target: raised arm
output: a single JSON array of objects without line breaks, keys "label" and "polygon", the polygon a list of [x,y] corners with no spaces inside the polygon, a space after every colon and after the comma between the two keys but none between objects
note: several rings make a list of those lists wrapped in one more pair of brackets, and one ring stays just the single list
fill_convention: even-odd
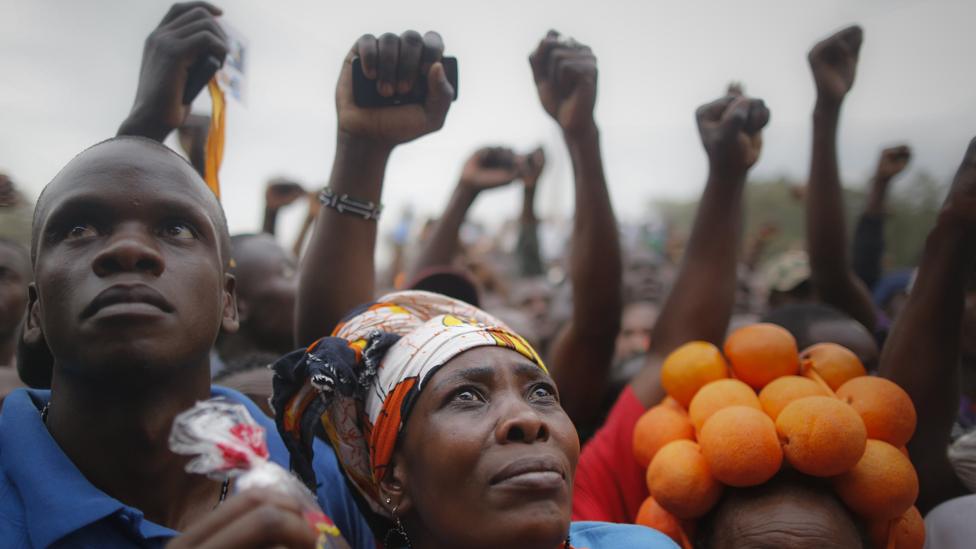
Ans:
[{"label": "raised arm", "polygon": [[459,232],[469,210],[477,197],[482,191],[507,185],[519,176],[517,158],[511,149],[498,147],[478,149],[465,163],[459,180],[444,212],[433,228],[431,235],[425,243],[408,279],[413,279],[421,272],[431,267],[452,265],[460,247]]},{"label": "raised arm", "polygon": [[603,171],[598,128],[593,114],[597,90],[597,61],[589,47],[550,31],[529,59],[540,100],[544,109],[560,126],[573,165],[575,208],[569,270],[572,287],[573,310],[569,322],[556,337],[549,354],[552,373],[560,391],[563,407],[578,425],[590,422],[599,408],[606,384],[622,310],[622,279],[621,255],[616,223]]},{"label": "raised arm", "polygon": [[697,109],[697,119],[701,138],[709,160],[709,172],[678,276],[655,324],[647,363],[630,384],[635,394],[645,406],[656,405],[665,395],[660,383],[660,366],[665,356],[682,344],[694,340],[704,340],[720,346],[725,336],[735,301],[736,271],[742,228],[742,200],[747,173],[759,158],[762,142],[761,131],[769,119],[769,112],[762,100],[730,95]]},{"label": "raised arm", "polygon": [[306,194],[307,210],[305,218],[293,244],[292,250],[295,258],[301,258],[305,241],[318,216],[321,209],[321,204],[318,199],[318,192],[313,191]]},{"label": "raised arm", "polygon": [[[336,154],[328,186],[334,194],[364,203],[380,204],[386,163],[394,147],[440,129],[445,120],[454,92],[446,77],[440,60],[443,50],[442,37],[432,32],[422,36],[412,30],[400,36],[388,33],[377,38],[371,35],[362,36],[349,52],[342,67],[336,91],[338,121]],[[325,206],[320,212],[301,266],[298,293],[296,336],[298,345],[305,345],[328,333],[350,309],[373,298],[375,289],[374,251],[377,231],[376,221]],[[354,103],[352,88],[353,59],[358,56],[361,60],[364,76],[377,80],[379,94],[389,97],[396,91],[408,93],[420,78],[426,78],[429,92],[424,103],[381,108],[361,108]]]},{"label": "raised arm", "polygon": [[300,198],[307,196],[306,191],[298,183],[282,178],[276,178],[268,182],[265,191],[265,204],[262,231],[268,234],[274,235],[276,231],[277,217],[280,210],[296,201]]},{"label": "raised arm", "polygon": [[821,299],[859,321],[870,331],[875,330],[876,316],[870,294],[852,269],[847,238],[842,191],[839,178],[836,145],[837,132],[842,102],[853,85],[863,33],[859,26],[851,26],[833,35],[813,47],[808,57],[817,90],[817,96],[813,117],[813,133],[811,163],[806,200],[806,230],[812,282]]},{"label": "raised arm", "polygon": [[894,177],[905,169],[910,159],[911,153],[907,146],[902,145],[884,149],[881,154],[875,174],[872,178],[865,207],[858,220],[854,235],[852,264],[854,271],[868,289],[873,289],[881,277],[884,248],[884,227],[885,205],[889,186]]},{"label": "raised arm", "polygon": [[118,130],[118,135],[142,136],[162,142],[173,130],[182,126],[190,111],[190,104],[184,104],[183,97],[190,68],[199,58],[210,55],[222,60],[227,52],[226,36],[215,19],[222,13],[220,9],[206,2],[191,2],[180,4],[174,4],[158,26],[145,41],[136,97],[130,113]]},{"label": "raised arm", "polygon": [[911,397],[917,412],[917,428],[908,446],[909,454],[919,475],[920,491],[916,505],[923,514],[941,502],[968,492],[956,475],[946,453],[952,427],[958,413],[960,344],[966,285],[972,275],[976,253],[976,138],[970,144],[934,227],[928,236],[917,277],[904,307],[888,336],[881,358],[880,373],[900,385]]},{"label": "raised arm", "polygon": [[543,147],[539,147],[531,153],[523,157],[522,177],[523,185],[523,199],[522,210],[519,221],[519,231],[516,250],[520,275],[524,277],[540,276],[544,274],[544,267],[541,255],[538,233],[538,220],[535,213],[535,200],[537,184],[545,165],[545,155]]}]

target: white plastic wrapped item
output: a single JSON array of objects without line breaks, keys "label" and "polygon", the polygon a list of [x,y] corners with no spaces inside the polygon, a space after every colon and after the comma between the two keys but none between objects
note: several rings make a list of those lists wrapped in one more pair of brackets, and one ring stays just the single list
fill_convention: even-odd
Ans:
[{"label": "white plastic wrapped item", "polygon": [[302,504],[304,518],[319,535],[317,545],[318,549],[349,549],[348,545],[333,522],[321,511],[312,493],[292,474],[274,462],[269,461],[264,428],[257,424],[243,405],[218,398],[200,402],[175,418],[169,441],[170,450],[178,454],[195,456],[186,466],[187,472],[205,475],[220,482],[233,478],[235,491],[258,488],[275,490],[292,496]]}]

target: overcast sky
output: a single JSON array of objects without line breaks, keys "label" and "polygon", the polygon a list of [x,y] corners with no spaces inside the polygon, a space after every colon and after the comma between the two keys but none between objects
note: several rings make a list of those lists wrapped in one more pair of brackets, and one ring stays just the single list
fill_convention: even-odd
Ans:
[{"label": "overcast sky", "polygon": [[[639,220],[653,198],[693,198],[701,191],[706,167],[693,118],[695,107],[720,95],[730,79],[744,82],[748,94],[764,98],[772,113],[764,150],[752,177],[806,176],[814,89],[805,56],[810,46],[833,31],[856,21],[866,29],[856,84],[844,107],[840,144],[841,171],[848,186],[861,185],[870,174],[880,146],[906,140],[916,150],[912,170],[924,169],[943,179],[951,175],[969,138],[976,134],[976,33],[972,33],[976,1],[834,0],[799,2],[777,0],[703,1],[603,1],[553,0],[347,2],[343,1],[223,2],[224,16],[249,42],[248,104],[230,106],[222,180],[225,205],[232,231],[259,229],[263,183],[273,175],[290,175],[312,188],[327,178],[334,150],[334,86],[342,56],[361,33],[438,30],[444,38],[447,52],[460,60],[460,94],[441,132],[397,149],[386,173],[384,230],[389,228],[407,203],[423,214],[436,215],[446,200],[466,155],[481,144],[507,144],[523,150],[544,143],[551,162],[540,189],[543,214],[566,212],[571,206],[571,177],[558,131],[538,104],[526,56],[550,27],[590,45],[600,60],[598,117],[609,186],[619,218]],[[142,43],[167,10],[169,2],[108,0],[0,0],[0,166],[33,197],[76,152],[113,134],[130,107],[136,87]],[[473,215],[493,221],[516,215],[519,191],[507,188],[480,198]],[[286,238],[304,213],[295,208],[283,218]]]}]

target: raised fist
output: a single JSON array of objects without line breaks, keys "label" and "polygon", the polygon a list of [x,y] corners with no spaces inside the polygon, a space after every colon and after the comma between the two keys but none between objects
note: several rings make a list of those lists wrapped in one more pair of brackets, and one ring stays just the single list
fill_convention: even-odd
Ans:
[{"label": "raised fist", "polygon": [[266,208],[270,210],[277,210],[293,203],[307,194],[305,190],[299,184],[289,180],[281,178],[277,178],[270,181],[267,186],[265,194]]},{"label": "raised fist", "polygon": [[519,157],[519,166],[520,176],[525,186],[530,188],[535,186],[544,168],[546,159],[544,149],[540,146],[530,153]]},{"label": "raised fist", "polygon": [[743,176],[757,162],[762,146],[761,130],[768,123],[770,114],[763,101],[742,96],[730,95],[698,108],[696,115],[701,139],[709,158],[711,171],[727,176]]},{"label": "raised fist", "polygon": [[816,85],[819,98],[828,100],[834,103],[839,103],[851,88],[855,78],[859,52],[863,38],[863,32],[860,26],[854,25],[840,31],[815,45],[809,53],[808,58]]},{"label": "raised fist", "polygon": [[485,190],[507,185],[519,177],[519,167],[516,156],[511,149],[500,147],[488,147],[477,150],[465,163],[460,179],[460,184],[475,190]]},{"label": "raised fist", "polygon": [[200,58],[211,55],[223,61],[228,49],[225,33],[215,20],[222,13],[220,9],[206,2],[190,2],[179,4],[174,4],[158,26],[148,37],[145,42],[136,97],[129,117],[120,132],[129,135],[141,135],[162,141],[172,130],[182,126],[191,106],[183,104],[183,96],[190,68]]},{"label": "raised fist", "polygon": [[597,61],[590,48],[577,42],[571,38],[565,39],[555,31],[550,31],[540,43],[529,59],[540,100],[544,109],[553,117],[565,132],[571,134],[591,129],[595,124],[593,117],[597,88]]},{"label": "raised fist", "polygon": [[[342,67],[336,93],[339,132],[344,135],[372,140],[390,147],[409,141],[442,128],[455,91],[448,81],[441,60],[444,48],[440,34],[429,32],[422,36],[413,30],[399,35],[387,33],[377,38],[368,34],[361,37],[350,50]],[[365,108],[355,105],[353,93],[353,59],[360,57],[362,70],[366,78],[377,81],[377,89],[381,96],[389,97],[396,93],[405,94],[411,90],[420,78],[427,79],[428,91],[425,104],[409,104],[392,107]]]},{"label": "raised fist", "polygon": [[884,149],[881,154],[876,172],[876,176],[880,179],[885,180],[890,180],[906,168],[911,158],[911,151],[909,146],[901,145]]}]

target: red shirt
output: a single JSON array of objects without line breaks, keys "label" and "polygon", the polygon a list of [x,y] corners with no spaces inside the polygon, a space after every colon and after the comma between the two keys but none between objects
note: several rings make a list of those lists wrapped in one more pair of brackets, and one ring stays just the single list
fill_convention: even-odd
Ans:
[{"label": "red shirt", "polygon": [[633,456],[633,431],[638,420],[646,410],[629,385],[621,392],[605,423],[582,450],[575,475],[572,511],[573,521],[600,521],[633,524],[640,506],[649,495],[645,479],[645,470],[640,467]]}]

